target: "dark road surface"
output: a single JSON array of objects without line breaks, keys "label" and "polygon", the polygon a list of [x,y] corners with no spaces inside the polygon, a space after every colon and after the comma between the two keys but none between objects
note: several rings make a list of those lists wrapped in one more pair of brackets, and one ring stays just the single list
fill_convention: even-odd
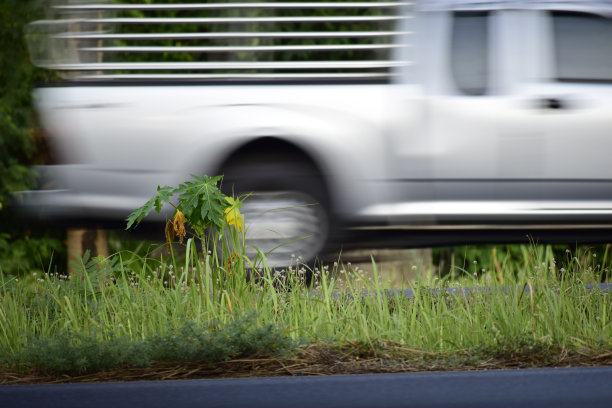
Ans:
[{"label": "dark road surface", "polygon": [[59,408],[108,407],[112,408],[161,407],[222,407],[235,408],[244,407],[289,408],[312,407],[320,408],[343,407],[518,407],[585,408],[612,407],[612,367],[597,368],[539,369],[444,373],[418,373],[346,376],[268,378],[115,383],[44,385],[28,386],[0,386],[0,407],[55,407]]}]

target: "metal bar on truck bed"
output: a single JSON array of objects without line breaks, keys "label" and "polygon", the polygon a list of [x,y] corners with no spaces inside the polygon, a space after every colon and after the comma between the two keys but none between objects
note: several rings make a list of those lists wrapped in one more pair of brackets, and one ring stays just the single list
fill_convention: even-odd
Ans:
[{"label": "metal bar on truck bed", "polygon": [[259,80],[293,80],[302,79],[306,80],[329,79],[387,79],[396,75],[388,73],[297,73],[293,74],[285,73],[272,74],[254,73],[236,73],[214,74],[161,74],[153,73],[151,74],[89,74],[79,75],[77,79],[94,79],[117,80]]},{"label": "metal bar on truck bed", "polygon": [[277,46],[127,46],[105,47],[85,47],[79,48],[80,51],[97,52],[151,53],[173,53],[196,52],[230,52],[253,51],[279,52],[282,51],[322,51],[345,50],[366,50],[385,49],[402,48],[409,45],[403,44],[337,44],[335,45],[299,45]]},{"label": "metal bar on truck bed", "polygon": [[69,32],[57,34],[52,37],[62,39],[94,39],[103,40],[107,39],[130,40],[159,40],[182,39],[202,39],[235,38],[357,38],[396,36],[412,34],[412,32],[404,31],[334,31],[324,32],[232,32],[178,33],[146,33],[142,34],[130,33],[73,33]]},{"label": "metal bar on truck bed", "polygon": [[288,23],[311,22],[373,22],[394,21],[413,18],[408,15],[406,16],[303,16],[259,17],[245,17],[183,18],[148,18],[144,17],[132,18],[101,18],[83,19],[82,23],[109,24],[219,24],[266,23]]},{"label": "metal bar on truck bed", "polygon": [[414,3],[398,2],[295,2],[237,3],[228,3],[221,2],[217,3],[191,4],[167,4],[162,3],[156,4],[92,4],[70,5],[59,5],[52,7],[56,9],[71,11],[80,10],[86,11],[93,10],[107,11],[138,10],[144,11],[149,10],[197,10],[220,9],[294,9],[315,8],[317,9],[326,8],[391,8],[405,6],[410,6]]},{"label": "metal bar on truck bed", "polygon": [[93,63],[51,64],[46,67],[63,70],[98,70],[102,71],[131,70],[212,70],[259,69],[364,69],[387,68],[405,66],[411,64],[407,61],[373,60],[371,61],[290,61],[268,62],[153,62],[133,63],[129,62],[121,63]]}]

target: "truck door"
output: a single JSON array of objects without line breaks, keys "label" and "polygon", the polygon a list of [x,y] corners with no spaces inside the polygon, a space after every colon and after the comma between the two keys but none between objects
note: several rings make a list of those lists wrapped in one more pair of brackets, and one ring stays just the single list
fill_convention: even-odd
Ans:
[{"label": "truck door", "polygon": [[449,204],[438,209],[440,214],[471,216],[476,220],[489,216],[510,221],[584,221],[597,212],[604,213],[612,201],[612,161],[608,158],[612,145],[612,21],[607,17],[588,13],[536,10],[503,10],[448,13],[448,54],[446,62],[447,72],[430,73],[437,81],[429,87],[428,104],[432,153],[432,176],[436,202]]},{"label": "truck door", "polygon": [[[431,21],[424,30],[437,30],[429,35],[437,44],[436,50],[426,51],[425,61],[430,69],[424,72],[428,118],[428,136],[431,142],[432,154],[432,175],[436,201],[474,201],[508,199],[512,197],[515,181],[520,178],[538,176],[532,164],[533,160],[529,156],[531,148],[521,145],[509,150],[500,151],[501,135],[520,132],[525,123],[504,121],[509,113],[508,95],[500,89],[502,71],[498,69],[500,52],[499,43],[502,39],[498,34],[499,13],[488,11],[456,11],[458,12],[432,13],[426,17]],[[514,159],[523,156],[524,166],[518,166]],[[502,185],[501,178],[513,185]],[[523,133],[533,140],[535,134]]]},{"label": "truck door", "polygon": [[543,194],[550,199],[601,201],[612,199],[612,162],[609,157],[612,146],[612,19],[608,16],[584,12],[552,10],[540,12],[542,53],[547,57],[547,63],[541,64],[541,79],[518,88],[518,98],[524,105],[526,110],[531,109],[533,118],[545,133],[545,143],[541,161],[542,178],[552,181],[543,186]]},{"label": "truck door", "polygon": [[[534,150],[541,137],[524,119],[515,117],[526,114],[511,107],[510,97],[502,85],[505,72],[498,69],[501,52],[499,43],[507,40],[499,32],[500,12],[485,11],[426,11],[420,14],[415,32],[418,37],[414,71],[419,93],[409,88],[405,93],[413,98],[406,97],[404,121],[409,126],[399,127],[393,152],[397,165],[393,172],[396,189],[401,191],[404,205],[397,206],[397,222],[407,221],[434,222],[482,213],[483,205],[490,212],[493,204],[518,197],[517,186],[523,178],[540,176],[538,156]],[[518,166],[518,157],[524,163]],[[514,136],[505,141],[507,134]]]}]

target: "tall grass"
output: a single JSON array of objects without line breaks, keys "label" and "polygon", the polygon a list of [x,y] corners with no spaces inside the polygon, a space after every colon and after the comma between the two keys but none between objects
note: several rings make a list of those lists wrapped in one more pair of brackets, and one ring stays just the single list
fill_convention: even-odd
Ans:
[{"label": "tall grass", "polygon": [[[309,271],[299,264],[282,273],[263,268],[252,272],[249,280],[244,263],[197,252],[195,242],[190,240],[186,243],[184,261],[171,257],[165,260],[147,259],[128,252],[118,253],[107,259],[83,259],[79,273],[72,276],[45,274],[22,279],[0,273],[0,353],[5,356],[18,355],[36,341],[66,337],[73,343],[127,340],[135,342],[170,334],[175,337],[186,326],[193,325],[204,331],[215,332],[252,313],[251,327],[275,326],[285,336],[302,343],[325,342],[335,344],[350,342],[369,344],[386,341],[425,351],[451,353],[475,348],[496,349],[514,344],[537,346],[553,345],[568,350],[612,348],[612,304],[609,293],[601,293],[597,285],[604,272],[593,253],[567,254],[566,259],[555,260],[549,247],[525,247],[523,262],[486,267],[460,268],[456,279],[441,278],[430,270],[408,287],[413,295],[408,297],[404,290],[388,291],[380,285],[376,263],[372,281],[355,271],[339,274],[342,265],[328,269]],[[313,274],[311,285],[305,285],[303,276]]]}]

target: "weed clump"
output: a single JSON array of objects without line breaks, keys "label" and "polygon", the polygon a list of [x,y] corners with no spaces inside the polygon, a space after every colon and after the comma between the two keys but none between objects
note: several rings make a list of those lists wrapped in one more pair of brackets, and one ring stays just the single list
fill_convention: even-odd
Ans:
[{"label": "weed clump", "polygon": [[493,359],[503,362],[505,366],[532,367],[553,365],[566,357],[566,352],[562,346],[549,337],[538,339],[530,338],[527,334],[524,337],[509,339],[471,349],[469,354],[482,360],[489,359]]},{"label": "weed clump", "polygon": [[88,335],[68,332],[63,332],[55,337],[31,340],[24,349],[14,355],[5,355],[0,358],[20,371],[33,371],[48,375],[64,375],[75,376],[130,367],[145,367],[161,363],[197,363],[211,367],[220,362],[241,358],[272,357],[285,357],[295,350],[297,344],[283,333],[282,329],[272,324],[257,325],[254,314],[249,314],[222,327],[210,329],[193,322],[189,322],[180,327],[163,334],[157,334],[144,339],[132,340],[126,337],[114,337],[101,339],[94,333]]},{"label": "weed clump", "polygon": [[237,358],[283,356],[294,350],[296,343],[283,333],[282,329],[273,324],[257,325],[255,316],[251,313],[230,323],[222,328],[206,330],[191,321],[178,329],[166,334],[153,336],[144,341],[147,350],[150,354],[150,360],[157,362],[170,362],[174,363],[198,361],[204,364],[213,365],[219,362]]}]

